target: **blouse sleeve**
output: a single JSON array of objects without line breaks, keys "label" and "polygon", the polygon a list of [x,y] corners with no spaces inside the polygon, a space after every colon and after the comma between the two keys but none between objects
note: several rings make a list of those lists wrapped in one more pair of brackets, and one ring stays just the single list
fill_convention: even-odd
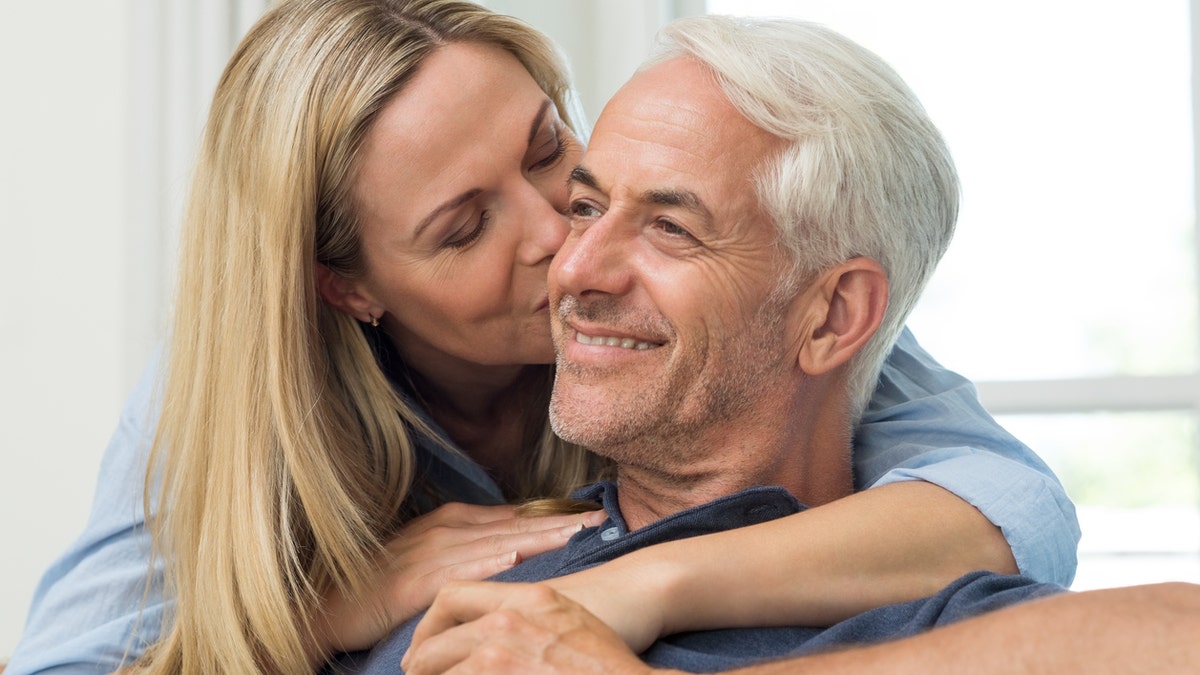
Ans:
[{"label": "blouse sleeve", "polygon": [[862,419],[855,441],[855,469],[857,488],[862,489],[907,480],[922,480],[944,487],[980,510],[992,523],[1000,527],[1011,547],[1021,573],[1035,580],[1069,586],[1075,575],[1080,531],[1073,504],[1051,469],[1030,449],[1006,431],[983,409],[972,383],[942,366],[920,347],[906,327],[883,368],[878,387]]},{"label": "blouse sleeve", "polygon": [[125,406],[101,464],[93,507],[84,531],[45,572],[35,592],[22,637],[4,674],[23,675],[34,673],[108,673],[137,659],[145,648],[159,638],[164,614],[161,567],[150,573],[151,540],[145,522],[142,496],[149,448],[157,422],[158,410],[156,399],[157,357],[149,366]]}]

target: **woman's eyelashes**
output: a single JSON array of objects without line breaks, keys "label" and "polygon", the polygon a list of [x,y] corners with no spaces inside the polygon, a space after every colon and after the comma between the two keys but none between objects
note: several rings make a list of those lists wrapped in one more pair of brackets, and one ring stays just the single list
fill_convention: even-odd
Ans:
[{"label": "woman's eyelashes", "polygon": [[460,233],[453,238],[445,242],[444,247],[452,249],[461,249],[466,247],[473,243],[483,234],[487,227],[491,215],[487,211],[483,211],[479,213],[478,221],[459,231]]},{"label": "woman's eyelashes", "polygon": [[556,139],[555,145],[552,151],[549,155],[535,163],[531,168],[535,171],[551,167],[558,163],[566,153],[567,146],[565,141],[561,139]]},{"label": "woman's eyelashes", "polygon": [[537,171],[551,167],[558,163],[566,153],[567,147],[567,141],[562,134],[555,131],[553,137],[546,145],[552,145],[548,154],[531,165],[530,170]]},{"label": "woman's eyelashes", "polygon": [[[449,239],[442,244],[443,249],[462,249],[468,247],[482,236],[486,230],[492,215],[486,210],[480,212],[478,220],[461,228]],[[553,136],[543,146],[550,146],[547,154],[533,163],[530,167],[530,171],[541,171],[555,166],[565,155],[569,147],[569,135],[560,133],[556,130],[552,130]]]}]

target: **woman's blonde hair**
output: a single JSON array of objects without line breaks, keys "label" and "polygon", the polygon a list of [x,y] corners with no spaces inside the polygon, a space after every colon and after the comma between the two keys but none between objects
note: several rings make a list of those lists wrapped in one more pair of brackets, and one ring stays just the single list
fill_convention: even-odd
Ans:
[{"label": "woman's blonde hair", "polygon": [[[142,661],[153,672],[190,673],[302,672],[309,669],[305,655],[322,594],[334,587],[362,596],[383,542],[412,511],[416,434],[433,435],[421,416],[392,388],[358,322],[319,300],[315,282],[318,262],[348,279],[363,274],[363,258],[351,189],[361,144],[378,112],[407,84],[428,54],[442,44],[461,41],[494,45],[515,54],[570,124],[568,75],[553,45],[537,31],[514,19],[469,3],[444,0],[292,0],[278,3],[248,32],[228,64],[216,90],[198,160],[184,227],[181,268],[162,413],[147,481],[147,502],[163,504],[153,524],[158,553],[166,559],[167,590],[177,601],[162,639]],[[513,497],[560,496],[588,479],[591,468],[585,453],[558,440],[539,417],[541,440],[529,457],[528,480]]]}]

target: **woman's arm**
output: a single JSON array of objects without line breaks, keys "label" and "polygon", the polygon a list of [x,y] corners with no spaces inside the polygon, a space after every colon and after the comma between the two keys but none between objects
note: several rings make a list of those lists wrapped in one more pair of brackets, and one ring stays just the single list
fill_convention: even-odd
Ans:
[{"label": "woman's arm", "polygon": [[[911,673],[1128,673],[1192,673],[1200,670],[1200,585],[1172,583],[1060,594],[1015,605],[897,641],[763,663],[729,672],[744,675]],[[403,664],[410,675],[437,674],[454,665],[456,673],[600,673],[626,675],[674,675],[680,671],[651,668],[637,657],[620,638],[580,606],[558,595],[534,592],[540,584],[515,592],[492,585],[461,586],[437,602],[453,605],[454,626],[441,635],[429,630],[415,638]]]},{"label": "woman's arm", "polygon": [[1080,530],[1073,505],[1058,479],[1036,454],[997,424],[981,405],[972,383],[934,361],[905,329],[882,370],[879,385],[861,422],[855,441],[855,474],[859,490],[897,482],[918,480],[937,484],[971,504],[1003,532],[1021,573],[1038,581],[1070,586],[1075,574]]},{"label": "woman's arm", "polygon": [[861,485],[879,486],[778,521],[644,549],[592,570],[547,582],[610,624],[635,648],[645,647],[657,636],[683,630],[777,624],[827,625],[870,608],[931,595],[962,574],[982,568],[1008,574],[1019,570],[1040,580],[1068,583],[1073,576],[1079,531],[1070,502],[1053,474],[1034,454],[999,427],[980,406],[971,383],[937,365],[906,331],[881,375],[881,385],[856,438],[856,467]]},{"label": "woman's arm", "polygon": [[124,408],[101,465],[92,510],[84,531],[44,574],[35,593],[23,635],[8,666],[7,675],[25,675],[55,668],[86,668],[88,672],[108,672],[116,669],[128,654],[127,664],[137,659],[146,646],[157,639],[163,618],[164,602],[161,591],[161,572],[157,569],[147,588],[150,554],[150,536],[145,524],[142,498],[148,452],[158,412],[155,396],[159,358],[155,358],[146,370]]},{"label": "woman's arm", "polygon": [[970,570],[987,569],[1002,573],[1016,572],[1008,546],[996,528],[974,508],[937,486],[920,482],[905,482],[873,489],[775,521],[640,549],[594,569],[544,582],[585,607],[616,630],[636,652],[646,648],[656,637],[689,630],[774,625],[829,625],[879,606],[930,596]]},{"label": "woman's arm", "polygon": [[[27,675],[61,667],[86,668],[88,672],[110,672],[135,662],[161,636],[167,601],[164,597],[161,565],[157,566],[147,586],[152,541],[144,519],[143,492],[149,450],[158,420],[159,355],[148,366],[124,408],[101,465],[92,511],[84,531],[44,574],[35,593],[22,638],[7,668],[8,675]],[[378,606],[395,624],[427,607],[442,584],[453,579],[483,579],[521,559],[561,545],[579,528],[593,525],[603,513],[523,518],[512,513],[516,508],[457,505],[448,505],[411,524],[389,548],[388,570],[379,580]],[[314,662],[321,662],[332,651],[366,646],[386,633],[388,627],[375,625],[380,612],[348,604],[336,595],[337,609],[324,608],[335,625],[320,627],[325,644],[314,645]]]}]

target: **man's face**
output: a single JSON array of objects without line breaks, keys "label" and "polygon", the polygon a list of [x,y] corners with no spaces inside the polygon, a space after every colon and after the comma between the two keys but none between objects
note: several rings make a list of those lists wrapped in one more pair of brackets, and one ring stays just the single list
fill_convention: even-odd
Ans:
[{"label": "man's face", "polygon": [[[775,229],[758,204],[751,180],[760,165],[780,149],[781,141],[747,121],[732,107],[708,71],[690,59],[674,59],[637,74],[611,101],[599,119],[583,161],[570,182],[571,233],[551,265],[549,283],[558,371],[550,412],[558,434],[628,463],[655,462],[654,468],[675,471],[690,458],[680,455],[677,442],[751,420],[757,398],[778,392],[770,387],[796,366],[784,328],[787,302],[768,301],[786,266],[774,247]],[[671,452],[655,458],[652,450],[660,440]],[[620,448],[631,444],[636,452],[626,455]]]}]

